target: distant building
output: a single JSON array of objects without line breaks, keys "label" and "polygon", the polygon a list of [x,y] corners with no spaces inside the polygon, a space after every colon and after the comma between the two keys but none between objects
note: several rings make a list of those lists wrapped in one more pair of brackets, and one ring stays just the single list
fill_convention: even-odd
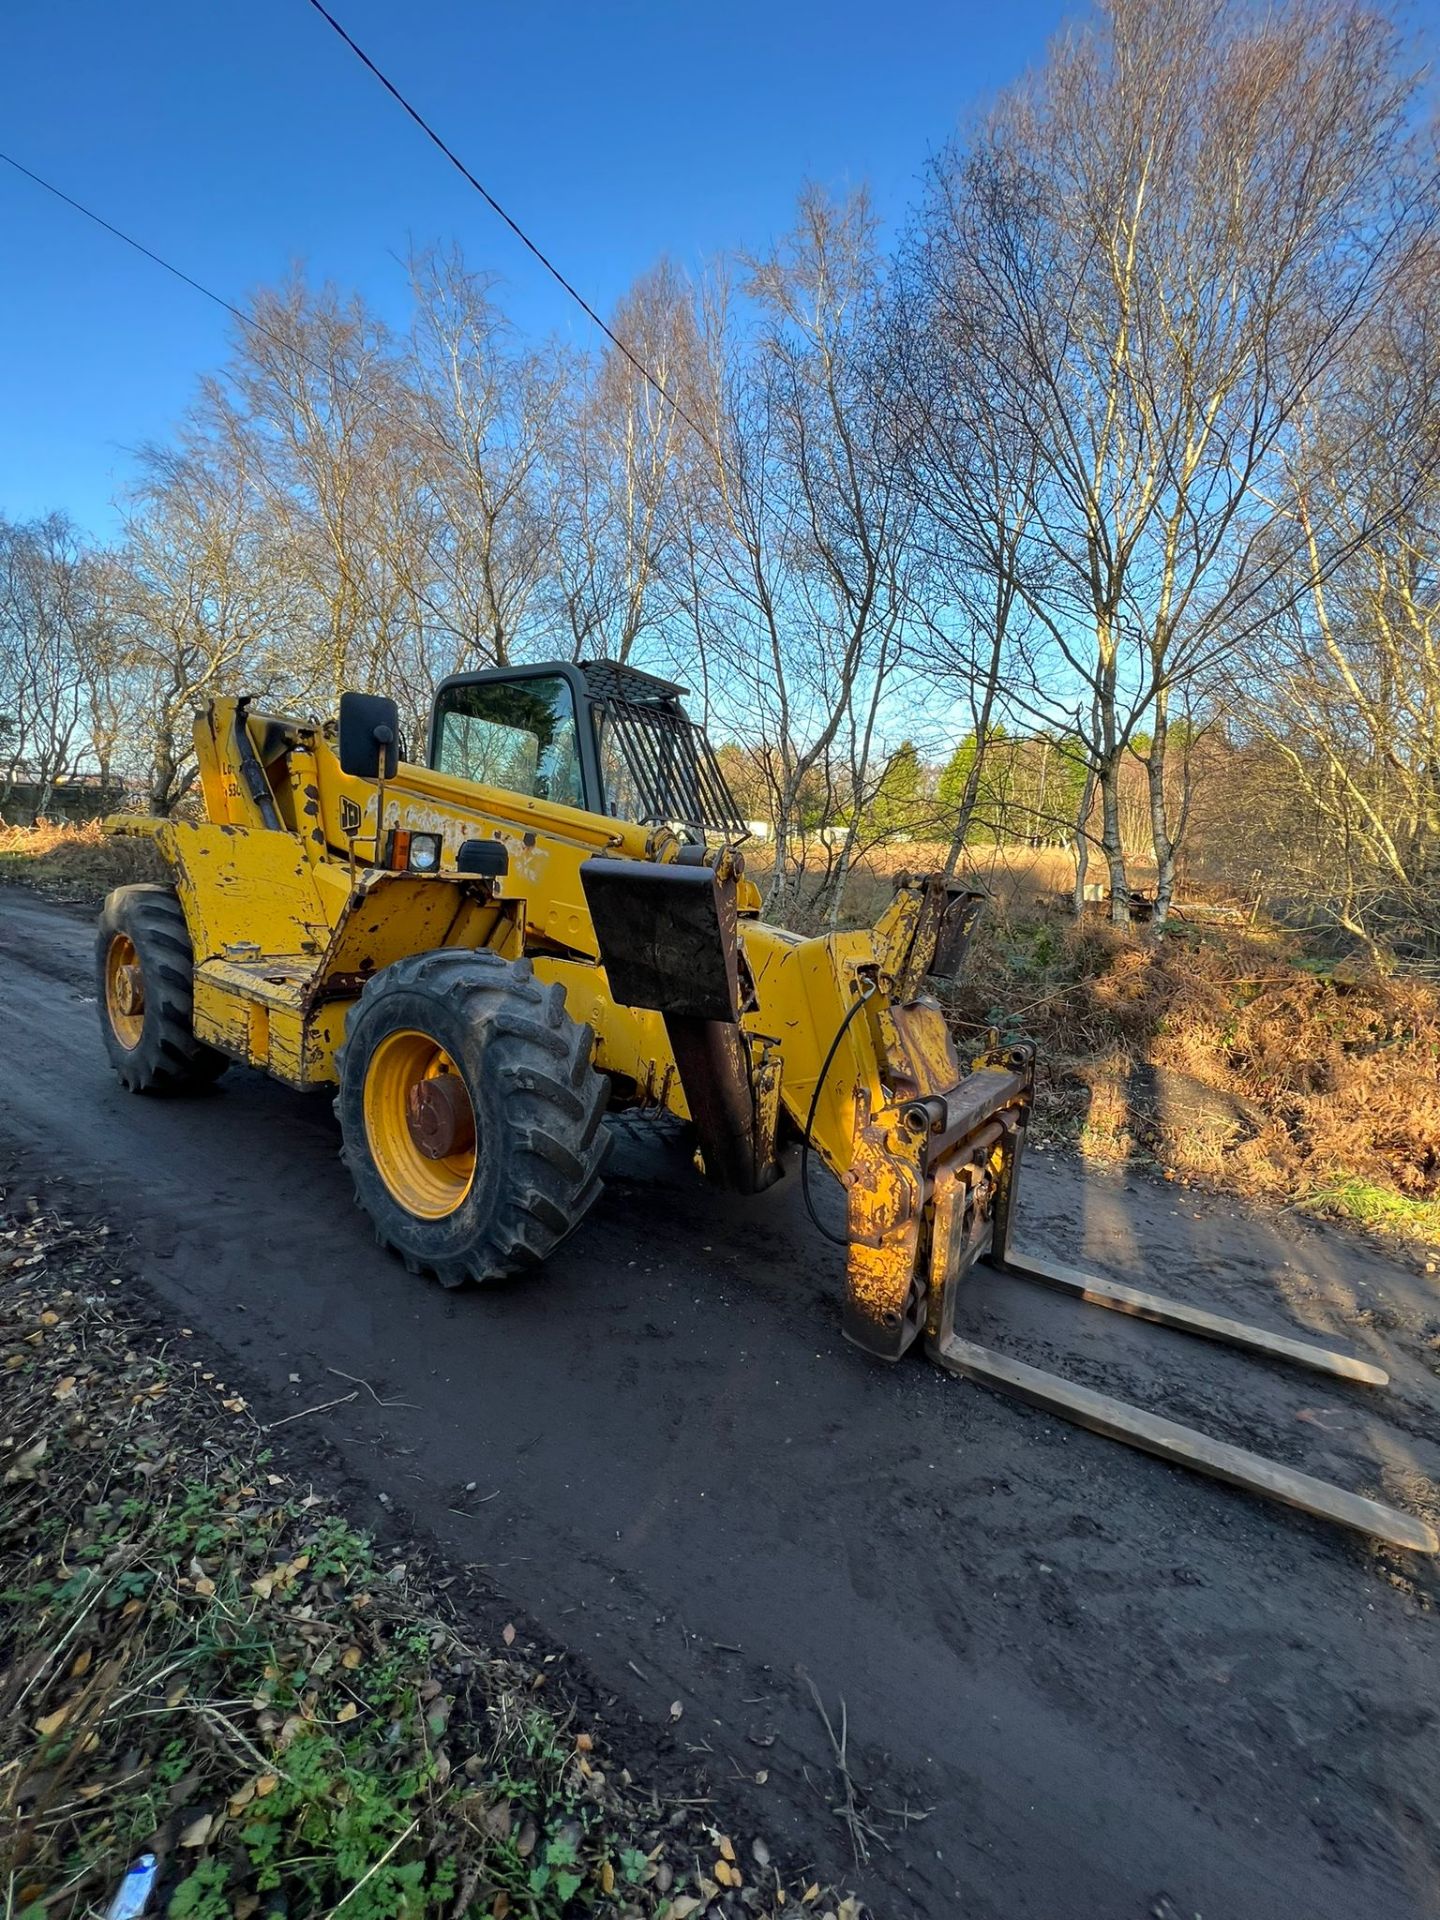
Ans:
[{"label": "distant building", "polygon": [[47,793],[45,781],[30,777],[31,770],[22,766],[13,778],[0,776],[0,820],[12,824],[29,824],[40,813],[47,819],[80,821],[95,818],[124,807],[128,792],[123,782],[116,780],[105,781],[98,773],[81,773],[57,779]]}]

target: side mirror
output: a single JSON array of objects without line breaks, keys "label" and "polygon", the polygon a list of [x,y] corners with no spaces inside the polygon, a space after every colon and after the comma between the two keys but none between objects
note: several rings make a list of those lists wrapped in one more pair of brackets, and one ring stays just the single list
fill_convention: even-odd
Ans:
[{"label": "side mirror", "polygon": [[338,755],[342,770],[347,776],[389,779],[395,776],[398,766],[398,707],[394,701],[383,696],[346,691],[340,697],[338,723]]}]

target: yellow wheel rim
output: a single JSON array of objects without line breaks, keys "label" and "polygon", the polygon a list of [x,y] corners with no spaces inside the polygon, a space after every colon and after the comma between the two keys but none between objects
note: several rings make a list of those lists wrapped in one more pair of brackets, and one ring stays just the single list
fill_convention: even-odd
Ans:
[{"label": "yellow wheel rim", "polygon": [[128,935],[118,933],[113,936],[106,953],[105,976],[106,1010],[113,1032],[125,1050],[135,1050],[143,1033],[145,1001],[144,985],[135,945]]},{"label": "yellow wheel rim", "polygon": [[409,1213],[423,1219],[442,1219],[456,1212],[473,1185],[476,1162],[474,1109],[454,1059],[433,1038],[416,1030],[400,1030],[382,1038],[367,1063],[363,1092],[364,1125],[372,1159],[390,1195]]}]

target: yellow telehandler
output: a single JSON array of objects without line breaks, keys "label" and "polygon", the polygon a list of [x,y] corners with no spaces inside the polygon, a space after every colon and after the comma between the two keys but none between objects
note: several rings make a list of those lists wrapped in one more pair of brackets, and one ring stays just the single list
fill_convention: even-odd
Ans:
[{"label": "yellow telehandler", "polygon": [[350,692],[327,725],[254,711],[247,698],[217,698],[195,720],[203,820],[113,818],[111,831],[153,836],[174,881],[112,892],[101,915],[97,960],[104,1044],[124,1087],[162,1094],[211,1081],[236,1061],[300,1089],[333,1088],[343,1157],[378,1238],[412,1269],[452,1286],[537,1267],[580,1222],[600,1192],[607,1108],[661,1107],[691,1126],[703,1173],[740,1192],[765,1189],[796,1145],[807,1205],[812,1152],[842,1184],[846,1213],[845,1333],[873,1354],[894,1361],[920,1339],[939,1365],[1154,1453],[1413,1550],[1436,1551],[1440,1541],[1423,1521],[981,1347],[955,1330],[963,1280],[978,1262],[1129,1314],[1358,1382],[1383,1386],[1387,1375],[1365,1361],[1015,1252],[1010,1239],[1035,1072],[1032,1049],[1013,1045],[962,1063],[927,980],[955,975],[980,898],[938,876],[902,878],[875,928],[806,939],[760,920],[760,894],[744,872],[744,829],[715,755],[672,684],[616,663],[549,664],[454,675],[437,690],[425,765],[402,760],[395,703]]}]

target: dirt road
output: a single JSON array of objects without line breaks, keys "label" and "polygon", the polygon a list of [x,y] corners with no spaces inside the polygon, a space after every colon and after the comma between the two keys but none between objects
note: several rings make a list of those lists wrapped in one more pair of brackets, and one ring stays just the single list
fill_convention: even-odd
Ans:
[{"label": "dirt road", "polygon": [[[87,921],[15,890],[0,891],[0,1171],[53,1178],[134,1235],[141,1281],[229,1357],[271,1419],[345,1392],[334,1367],[377,1390],[283,1430],[289,1443],[333,1442],[361,1513],[400,1512],[456,1561],[486,1568],[498,1619],[525,1615],[652,1730],[656,1755],[699,1759],[746,1821],[864,1891],[881,1914],[994,1920],[1355,1920],[1440,1915],[1435,1566],[1384,1552],[944,1378],[918,1361],[886,1371],[845,1346],[838,1335],[837,1256],[805,1222],[792,1180],[757,1201],[727,1200],[702,1186],[673,1147],[622,1131],[605,1200],[538,1281],[456,1294],[413,1279],[373,1247],[338,1164],[330,1109],[235,1070],[213,1096],[177,1104],[120,1093],[98,1044]],[[1351,1239],[1139,1180],[1107,1180],[1043,1158],[1030,1169],[1022,1240],[1271,1324],[1339,1335],[1395,1372],[1387,1395],[1302,1377],[1006,1282],[977,1290],[972,1324],[998,1345],[1435,1516],[1440,1279],[1409,1274]],[[823,1728],[800,1669],[848,1720],[852,1773],[872,1797],[890,1850],[853,1875]]]}]

